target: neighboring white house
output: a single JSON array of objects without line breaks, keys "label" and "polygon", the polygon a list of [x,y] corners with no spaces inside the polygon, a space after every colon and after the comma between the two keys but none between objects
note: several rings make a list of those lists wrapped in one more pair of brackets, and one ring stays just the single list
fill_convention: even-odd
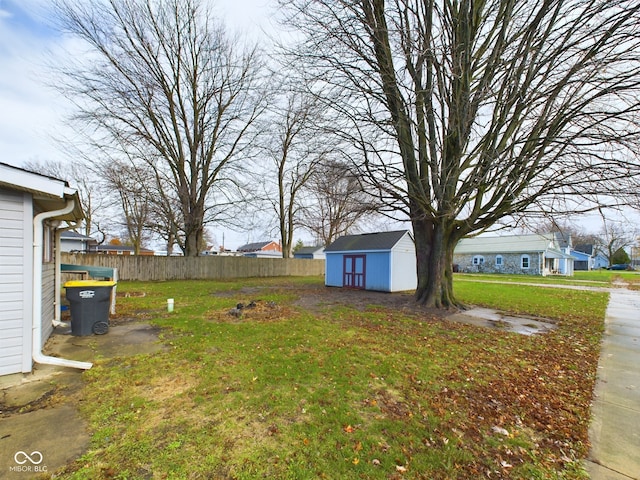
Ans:
[{"label": "neighboring white house", "polygon": [[341,236],[325,249],[325,285],[331,286],[391,292],[411,290],[417,288],[416,256],[414,240],[408,230]]},{"label": "neighboring white house", "polygon": [[60,295],[60,256],[56,248],[60,243],[59,235],[60,229],[74,224],[84,218],[77,192],[61,180],[34,173],[0,162],[0,276],[0,375],[31,372],[34,361],[44,363],[81,368],[90,368],[91,364],[44,356],[41,348],[53,330],[53,322],[58,318]]},{"label": "neighboring white house", "polygon": [[325,259],[324,246],[309,246],[307,247],[302,247],[295,251],[293,255],[294,258],[307,259]]},{"label": "neighboring white house", "polygon": [[60,248],[61,252],[80,252],[85,253],[91,251],[91,245],[97,244],[96,240],[91,237],[86,236],[73,231],[62,231],[60,238],[61,239]]},{"label": "neighboring white house", "polygon": [[[573,266],[574,258],[563,251],[555,234],[530,234],[526,235],[498,236],[481,236],[462,239],[455,248],[453,262],[459,272],[508,273],[512,274],[545,275],[554,274],[573,275]],[[569,248],[570,242],[563,248]]]}]

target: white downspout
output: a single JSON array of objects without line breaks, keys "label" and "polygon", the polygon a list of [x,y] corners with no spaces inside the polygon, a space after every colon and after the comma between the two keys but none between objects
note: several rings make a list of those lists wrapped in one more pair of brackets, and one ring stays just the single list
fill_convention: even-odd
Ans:
[{"label": "white downspout", "polygon": [[53,323],[54,327],[65,325],[61,320],[61,256],[60,245],[61,229],[55,228],[55,249],[56,247],[55,256],[54,289],[55,300],[54,301],[54,316]]},{"label": "white downspout", "polygon": [[42,353],[42,279],[43,257],[43,243],[44,221],[50,218],[69,213],[75,208],[75,203],[73,199],[68,199],[65,207],[61,209],[57,210],[39,213],[34,217],[33,224],[33,298],[32,321],[32,357],[34,361],[41,364],[45,364],[82,369],[86,370],[92,368],[92,363],[47,356]]}]

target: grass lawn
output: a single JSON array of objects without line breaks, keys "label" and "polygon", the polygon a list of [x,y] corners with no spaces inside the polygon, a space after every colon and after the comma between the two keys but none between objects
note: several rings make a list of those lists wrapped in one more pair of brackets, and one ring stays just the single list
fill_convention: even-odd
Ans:
[{"label": "grass lawn", "polygon": [[620,280],[632,284],[640,282],[640,275],[638,272],[628,271],[593,270],[595,271],[576,271],[573,276],[569,277],[558,275],[543,276],[506,274],[461,273],[455,275],[456,279],[460,281],[477,281],[511,283],[526,283],[549,284],[591,286],[608,286],[614,281]]},{"label": "grass lawn", "polygon": [[[579,462],[588,452],[587,436],[589,409],[608,294],[510,285],[475,284],[456,281],[456,294],[465,302],[492,305],[555,319],[560,328],[544,336],[527,336],[452,323],[434,311],[417,312],[385,306],[384,299],[364,308],[352,304],[344,290],[324,288],[321,278],[208,282],[119,283],[118,310],[114,323],[133,320],[149,322],[160,327],[165,350],[157,354],[97,361],[84,375],[87,381],[79,404],[93,434],[89,452],[57,477],[66,479],[137,478],[416,479],[567,479],[588,478]],[[238,318],[227,313],[238,303],[257,300],[255,308]],[[175,312],[166,313],[166,298],[175,298]]]}]

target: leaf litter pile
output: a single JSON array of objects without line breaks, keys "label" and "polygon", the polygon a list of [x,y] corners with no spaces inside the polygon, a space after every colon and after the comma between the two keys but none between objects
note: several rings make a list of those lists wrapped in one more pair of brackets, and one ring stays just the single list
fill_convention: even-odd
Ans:
[{"label": "leaf litter pile", "polygon": [[[126,478],[361,478],[365,479],[588,478],[579,461],[587,455],[589,411],[596,370],[604,307],[592,308],[593,314],[557,318],[559,328],[543,335],[528,336],[449,322],[441,312],[416,309],[403,296],[340,291],[316,285],[255,287],[250,296],[240,290],[228,292],[212,306],[208,296],[194,290],[188,314],[163,315],[155,321],[165,328],[165,341],[171,348],[152,357],[114,360],[89,370],[85,403],[95,436],[90,454],[59,478],[112,478],[113,469]],[[605,296],[597,304],[606,306]]]}]

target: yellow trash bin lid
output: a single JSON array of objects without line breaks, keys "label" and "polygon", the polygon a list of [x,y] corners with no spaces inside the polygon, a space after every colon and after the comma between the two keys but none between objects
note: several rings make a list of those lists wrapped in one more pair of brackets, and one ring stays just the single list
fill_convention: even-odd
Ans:
[{"label": "yellow trash bin lid", "polygon": [[76,280],[72,281],[68,281],[63,285],[65,288],[70,287],[111,287],[115,286],[117,282],[113,281],[84,280]]}]

